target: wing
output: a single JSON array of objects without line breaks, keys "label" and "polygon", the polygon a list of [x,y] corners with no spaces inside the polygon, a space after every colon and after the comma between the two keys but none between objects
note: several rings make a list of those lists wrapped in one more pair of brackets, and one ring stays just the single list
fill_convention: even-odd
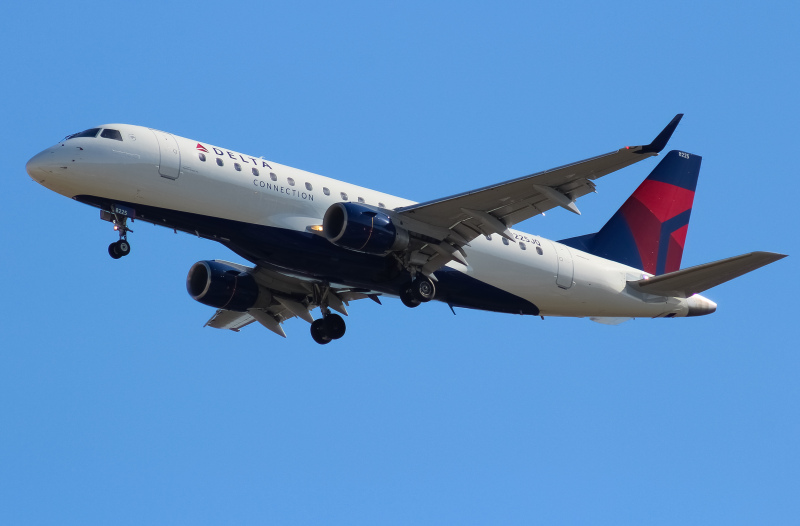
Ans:
[{"label": "wing", "polygon": [[347,316],[346,307],[350,301],[367,298],[380,303],[377,295],[342,287],[333,287],[326,284],[303,280],[261,267],[253,268],[226,261],[220,262],[251,274],[262,288],[269,292],[269,300],[267,305],[259,305],[244,312],[220,309],[206,322],[205,326],[236,331],[256,321],[279,336],[286,337],[282,326],[283,322],[294,317],[299,317],[311,323],[313,319],[310,311],[323,304]]},{"label": "wing", "polygon": [[436,200],[396,209],[406,228],[430,239],[412,246],[410,261],[422,267],[422,272],[428,275],[452,260],[465,263],[465,254],[461,248],[480,235],[500,234],[513,240],[508,230],[512,225],[558,206],[580,214],[575,202],[580,197],[595,190],[593,180],[659,153],[666,145],[684,114],[678,114],[650,144],[623,148],[600,156],[475,190]]}]

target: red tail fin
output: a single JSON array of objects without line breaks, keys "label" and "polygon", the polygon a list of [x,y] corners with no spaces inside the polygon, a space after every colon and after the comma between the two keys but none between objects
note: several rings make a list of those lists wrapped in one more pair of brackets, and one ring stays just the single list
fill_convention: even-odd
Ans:
[{"label": "red tail fin", "polygon": [[595,234],[561,241],[566,244],[587,252],[640,269],[655,275],[679,270],[687,232],[701,160],[700,156],[671,150],[601,230]]}]

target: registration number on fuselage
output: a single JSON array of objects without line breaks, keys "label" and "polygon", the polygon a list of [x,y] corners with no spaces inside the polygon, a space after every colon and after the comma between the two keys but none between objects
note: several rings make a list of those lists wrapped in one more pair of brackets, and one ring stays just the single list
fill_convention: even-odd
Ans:
[{"label": "registration number on fuselage", "polygon": [[516,233],[515,232],[514,236],[516,240],[529,243],[533,245],[540,246],[541,246],[541,243],[539,239],[533,238],[522,234]]}]

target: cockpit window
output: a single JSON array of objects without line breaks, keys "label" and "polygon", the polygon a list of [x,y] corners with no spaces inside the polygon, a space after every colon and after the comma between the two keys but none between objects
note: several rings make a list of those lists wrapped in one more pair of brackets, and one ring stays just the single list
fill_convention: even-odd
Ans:
[{"label": "cockpit window", "polygon": [[109,129],[104,129],[101,134],[101,137],[115,140],[122,141],[123,139],[121,134],[119,130]]},{"label": "cockpit window", "polygon": [[96,137],[98,132],[100,131],[100,128],[93,128],[84,131],[67,136],[65,139],[66,140],[83,137]]}]

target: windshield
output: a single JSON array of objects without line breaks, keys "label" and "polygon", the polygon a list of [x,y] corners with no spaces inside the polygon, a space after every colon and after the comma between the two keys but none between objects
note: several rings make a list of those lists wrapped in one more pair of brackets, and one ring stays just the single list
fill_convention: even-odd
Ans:
[{"label": "windshield", "polygon": [[120,131],[112,129],[104,129],[102,133],[101,132],[101,137],[121,141],[123,140]]},{"label": "windshield", "polygon": [[93,128],[84,131],[67,136],[65,140],[82,137],[96,137],[98,132],[100,131],[100,128]]}]

